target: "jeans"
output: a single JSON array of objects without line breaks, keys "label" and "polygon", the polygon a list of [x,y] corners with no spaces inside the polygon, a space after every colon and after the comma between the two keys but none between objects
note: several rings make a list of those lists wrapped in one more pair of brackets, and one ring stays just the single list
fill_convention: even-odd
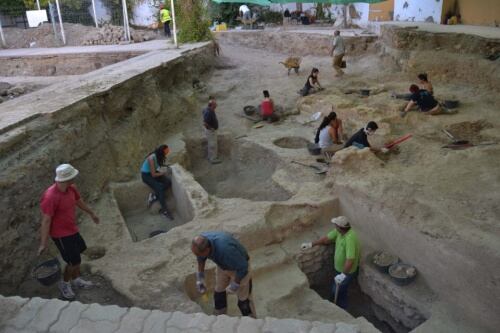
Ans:
[{"label": "jeans", "polygon": [[[346,277],[343,282],[339,285],[339,289],[337,299],[337,306],[341,307],[342,309],[346,309],[348,305],[348,288],[350,283],[357,277],[358,271],[357,269],[354,273],[346,274]],[[332,287],[331,301],[333,302],[335,297],[336,288],[337,286],[335,282],[335,280]],[[336,276],[337,275],[341,273],[336,271],[335,271]]]},{"label": "jeans", "polygon": [[171,180],[165,176],[154,177],[149,173],[141,173],[142,181],[150,187],[155,193],[156,197],[159,202],[161,206],[162,211],[167,210],[165,191],[171,186]]},{"label": "jeans", "polygon": [[171,37],[171,33],[169,25],[170,23],[170,21],[167,21],[163,23],[164,27],[164,31],[166,36],[170,38]]},{"label": "jeans", "polygon": [[205,128],[205,132],[207,140],[208,160],[211,161],[217,160],[218,156],[218,146],[217,131],[215,130]]}]

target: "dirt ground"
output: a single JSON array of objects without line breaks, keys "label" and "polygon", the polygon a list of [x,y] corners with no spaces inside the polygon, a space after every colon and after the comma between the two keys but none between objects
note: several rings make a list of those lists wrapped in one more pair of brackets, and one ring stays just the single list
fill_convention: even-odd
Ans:
[{"label": "dirt ground", "polygon": [[[495,130],[499,125],[497,112],[500,102],[495,92],[483,86],[455,80],[439,80],[429,73],[438,99],[460,99],[460,106],[456,115],[434,117],[414,112],[401,119],[399,112],[406,102],[390,98],[391,91],[405,92],[415,78],[399,71],[397,64],[389,65],[380,54],[371,53],[347,58],[346,76],[334,78],[330,57],[308,56],[303,59],[299,74],[287,76],[285,68],[278,63],[290,55],[222,44],[222,54],[213,72],[198,79],[206,89],[198,98],[197,109],[201,110],[209,93],[217,98],[220,131],[234,137],[246,134],[267,149],[271,147],[281,160],[279,167],[266,162],[267,155],[253,168],[277,168],[271,176],[264,171],[262,181],[277,181],[293,194],[292,202],[299,200],[301,206],[317,208],[317,203],[340,194],[344,198],[339,212],[350,212],[355,226],[369,236],[366,246],[382,244],[400,250],[401,256],[418,263],[421,274],[444,300],[464,310],[467,306],[477,321],[489,320],[488,327],[494,325],[491,315],[498,304],[495,296],[500,282],[495,262],[499,256],[500,219],[498,185],[499,145],[479,146],[457,151],[441,148],[451,140],[441,131],[444,127],[460,138],[466,138],[474,143],[500,140]],[[85,226],[81,229],[96,244],[106,235],[107,239],[117,239],[103,258],[95,261],[95,267],[116,283],[116,289],[135,297],[135,304],[170,309],[175,296],[186,309],[193,309],[192,302],[185,302],[184,291],[178,287],[187,270],[194,269],[194,261],[186,245],[195,232],[212,228],[237,232],[256,249],[279,241],[264,233],[262,226],[285,225],[281,240],[288,238],[287,229],[300,214],[285,202],[282,210],[271,211],[279,204],[234,198],[240,186],[250,186],[253,172],[248,172],[243,182],[235,176],[228,199],[211,197],[209,203],[216,206],[212,214],[195,218],[191,224],[186,224],[142,243],[128,243],[123,240],[119,225]],[[318,122],[307,123],[314,112],[321,111],[325,116],[333,108],[344,122],[346,134],[351,135],[371,120],[377,121],[380,128],[370,141],[375,147],[409,133],[414,136],[399,147],[398,151],[387,155],[374,154],[366,150],[347,149],[337,153],[326,176],[315,176],[310,169],[288,164],[291,158],[314,164],[316,157],[310,156],[305,148],[287,149],[274,146],[273,141],[280,137],[299,136],[312,141]],[[282,105],[287,113],[300,113],[273,124],[266,124],[261,128],[253,128],[254,123],[237,116],[245,105],[256,105],[261,99],[262,90],[269,90],[276,104]],[[297,94],[313,67],[320,68],[320,81],[326,90],[304,98]],[[202,137],[199,112],[196,117],[189,115],[175,127],[191,140]],[[303,312],[287,309],[296,305],[279,300],[276,304],[269,303],[266,314],[277,314],[279,307],[284,315],[309,314],[308,310]],[[95,205],[98,212],[111,221],[118,212],[112,210],[113,202],[104,196]],[[279,243],[280,247],[297,249],[301,237],[313,237],[305,234],[292,239],[293,244]],[[223,170],[220,176],[234,176],[230,173],[245,163],[241,162]],[[116,259],[124,257],[137,264],[125,268]],[[370,96],[364,97],[357,93],[358,89],[371,89]],[[475,288],[465,288],[463,284],[469,280]],[[269,288],[277,280],[266,278]],[[154,296],[173,295],[169,300]],[[281,276],[284,285],[291,281]],[[136,166],[139,161],[129,161]]]},{"label": "dirt ground", "polygon": [[[52,24],[48,23],[44,23],[38,27],[25,29],[8,27],[3,29],[7,47],[8,49],[27,48],[38,48],[59,47],[63,46],[60,32],[59,25],[56,25],[57,37],[55,36]],[[66,40],[66,46],[78,46],[85,45],[87,41],[95,39],[98,32],[102,32],[102,28],[97,29],[93,26],[88,26],[79,24],[67,23],[63,23]],[[148,35],[147,40],[160,38],[162,36],[152,31],[146,31],[142,32],[142,30],[136,32],[131,27],[131,34],[133,39],[133,35]],[[140,40],[138,36],[136,40]]]}]

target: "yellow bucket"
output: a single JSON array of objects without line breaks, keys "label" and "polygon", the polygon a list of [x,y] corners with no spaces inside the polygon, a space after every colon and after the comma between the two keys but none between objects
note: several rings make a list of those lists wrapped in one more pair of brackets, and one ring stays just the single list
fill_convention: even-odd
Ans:
[{"label": "yellow bucket", "polygon": [[224,23],[216,25],[216,31],[227,31],[227,27],[226,23]]}]

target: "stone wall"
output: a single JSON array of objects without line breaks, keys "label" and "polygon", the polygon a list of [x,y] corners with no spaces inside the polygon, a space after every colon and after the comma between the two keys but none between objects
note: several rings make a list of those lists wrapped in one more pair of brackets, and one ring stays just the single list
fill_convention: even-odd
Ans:
[{"label": "stone wall", "polygon": [[2,57],[0,64],[0,71],[3,76],[47,76],[70,75],[77,75],[86,73],[134,57],[144,52],[117,52],[115,53],[85,53],[73,54],[53,55],[14,57]]},{"label": "stone wall", "polygon": [[155,148],[173,127],[185,117],[198,113],[198,97],[191,84],[192,78],[198,77],[210,68],[213,60],[213,52],[207,52],[208,44],[197,44],[183,50],[174,52],[156,51],[88,74],[67,79],[60,84],[51,86],[1,105],[0,110],[4,127],[0,129],[0,185],[2,218],[0,222],[0,231],[2,235],[0,242],[0,293],[13,294],[34,261],[39,241],[39,199],[44,190],[53,183],[54,169],[59,163],[70,162],[81,172],[76,182],[84,199],[91,202],[101,196],[110,181],[125,181],[137,176],[141,161],[147,153]]},{"label": "stone wall", "polygon": [[[302,56],[314,55],[315,56],[328,56],[332,46],[333,35],[281,31],[227,31],[217,33],[216,37],[220,42],[235,45],[245,46],[250,48],[265,49],[275,52],[286,53],[289,55]],[[365,36],[363,37],[344,37],[347,54],[350,56],[360,55],[367,52],[374,52],[375,46],[376,36]]]},{"label": "stone wall", "polygon": [[344,333],[360,333],[358,326],[341,322],[335,323],[328,323],[304,321],[293,319],[279,319],[267,317],[263,319],[254,319],[249,317],[209,316],[203,313],[187,314],[180,312],[163,312],[156,310],[144,310],[136,307],[128,308],[122,308],[115,305],[107,306],[102,306],[98,304],[83,304],[79,302],[68,302],[55,299],[49,300],[38,298],[27,299],[18,297],[7,297],[0,296],[0,307],[7,310],[0,313],[0,332],[4,333],[17,332],[58,332],[65,333],[69,332],[130,333],[161,333],[189,332],[198,333],[204,332],[225,333]]},{"label": "stone wall", "polygon": [[407,72],[413,76],[422,72],[427,72],[432,80],[452,81],[456,80],[462,82],[484,85],[497,88],[500,83],[500,67],[497,60],[493,62],[486,57],[500,53],[500,39],[485,38],[470,34],[444,33],[426,32],[413,27],[399,27],[391,25],[382,25],[380,32],[382,44],[382,55],[392,63],[396,63],[402,71]]}]

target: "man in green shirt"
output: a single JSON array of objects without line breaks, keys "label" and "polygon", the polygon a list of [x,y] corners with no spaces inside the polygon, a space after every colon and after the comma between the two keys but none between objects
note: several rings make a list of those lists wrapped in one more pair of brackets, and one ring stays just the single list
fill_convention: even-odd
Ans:
[{"label": "man in green shirt", "polygon": [[164,31],[166,36],[169,38],[171,37],[170,24],[171,19],[170,15],[170,11],[167,9],[166,9],[164,4],[160,4],[160,20],[164,27]]},{"label": "man in green shirt", "polygon": [[351,228],[348,219],[344,216],[339,216],[331,220],[336,229],[331,231],[326,235],[315,241],[301,244],[302,251],[318,245],[328,245],[335,242],[334,267],[336,273],[335,280],[332,290],[332,295],[335,295],[337,286],[339,287],[337,301],[337,305],[344,309],[347,309],[347,295],[348,287],[351,282],[357,275],[360,259],[360,244],[356,233]]}]

